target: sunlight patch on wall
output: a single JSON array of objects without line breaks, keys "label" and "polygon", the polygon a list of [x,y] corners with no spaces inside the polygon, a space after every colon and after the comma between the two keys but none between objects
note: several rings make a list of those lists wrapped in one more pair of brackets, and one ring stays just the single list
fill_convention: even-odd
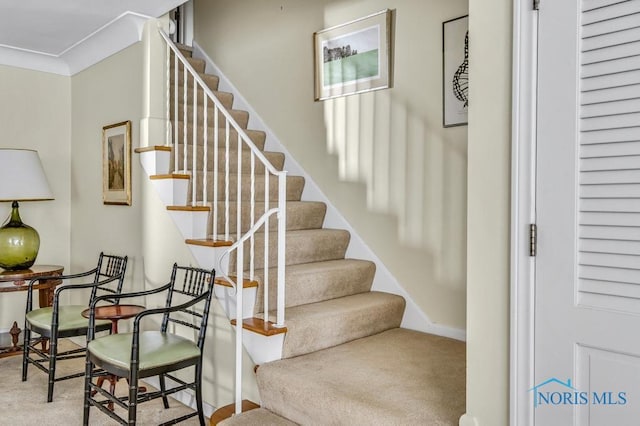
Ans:
[{"label": "sunlight patch on wall", "polygon": [[403,246],[424,250],[435,259],[433,272],[435,277],[464,283],[465,240],[466,230],[464,212],[466,192],[466,152],[446,138],[440,127],[429,126],[425,119],[413,113],[407,105],[394,99],[391,91],[379,91],[358,95],[331,99],[324,102],[324,118],[327,131],[326,143],[327,151],[337,157],[340,181],[365,184],[367,208],[370,212],[392,215],[397,219],[397,237]]}]

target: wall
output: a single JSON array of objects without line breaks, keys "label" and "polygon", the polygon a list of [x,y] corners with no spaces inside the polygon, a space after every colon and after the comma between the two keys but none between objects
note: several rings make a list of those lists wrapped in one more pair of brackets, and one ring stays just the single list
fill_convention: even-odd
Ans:
[{"label": "wall", "polygon": [[[62,264],[68,271],[70,255],[70,148],[71,94],[69,78],[53,74],[0,66],[0,127],[3,131],[0,147],[34,149],[38,152],[55,199],[51,201],[21,203],[20,214],[24,223],[34,227],[39,233],[41,241],[40,250],[36,262],[43,264]],[[3,293],[0,299],[0,330],[8,330],[13,322],[17,320],[21,329],[24,322],[25,292]],[[0,219],[3,223],[10,213],[11,203],[0,203]]]},{"label": "wall", "polygon": [[132,154],[132,206],[104,205],[102,198],[102,126],[132,120],[132,149],[138,146],[139,124],[142,107],[142,47],[138,43],[71,77],[72,108],[71,167],[71,268],[75,271],[86,270],[94,266],[100,252],[129,255],[129,259],[125,289],[140,289],[143,285],[142,252],[142,229],[140,182],[142,174],[138,159]]},{"label": "wall", "polygon": [[483,425],[499,426],[508,424],[509,402],[509,312],[510,230],[510,177],[512,8],[510,0],[471,0],[469,5],[471,45],[470,54],[470,94],[468,170],[468,253],[467,276],[468,295],[467,342],[467,414],[460,423],[464,426]]},{"label": "wall", "polygon": [[[270,1],[258,0],[237,2],[227,1],[195,1],[195,39],[234,84],[301,165],[433,322],[460,328],[465,328],[466,296],[466,127],[442,128],[441,22],[467,14],[467,0],[415,2],[410,0],[382,1]],[[395,33],[394,88],[322,102],[313,102],[313,32],[377,12],[385,8],[395,9]]]}]

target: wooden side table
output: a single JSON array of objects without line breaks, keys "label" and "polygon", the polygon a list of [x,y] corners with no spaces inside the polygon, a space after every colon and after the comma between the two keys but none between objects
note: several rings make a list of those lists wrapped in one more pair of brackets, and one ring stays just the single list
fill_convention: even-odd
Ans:
[{"label": "wooden side table", "polygon": [[[96,320],[111,320],[111,334],[118,334],[118,321],[122,319],[129,319],[134,317],[139,313],[147,309],[143,306],[126,304],[121,304],[117,305],[112,305],[96,306],[94,312],[94,316]],[[109,375],[105,376],[100,376],[96,384],[98,387],[102,387],[105,379],[109,381],[110,385],[109,391],[113,396],[115,393],[115,386],[120,377],[113,375]],[[90,309],[86,309],[81,312],[82,317],[89,318],[90,314]],[[113,402],[108,402],[108,409],[112,411],[114,410]],[[140,387],[139,392],[146,392],[146,388]],[[95,395],[96,391],[92,391],[92,396]]]},{"label": "wooden side table", "polygon": [[[42,277],[58,276],[63,274],[64,267],[59,265],[33,265],[30,269],[11,271],[0,268],[0,293],[20,291],[27,291],[29,281],[35,278]],[[38,290],[39,306],[44,307],[51,306],[53,302],[54,290],[62,281],[58,279],[40,279],[37,284],[35,282],[33,288]],[[0,357],[22,353],[18,343],[19,335],[22,330],[19,328],[15,320],[10,331],[12,338],[12,346],[7,348],[0,348]]]}]

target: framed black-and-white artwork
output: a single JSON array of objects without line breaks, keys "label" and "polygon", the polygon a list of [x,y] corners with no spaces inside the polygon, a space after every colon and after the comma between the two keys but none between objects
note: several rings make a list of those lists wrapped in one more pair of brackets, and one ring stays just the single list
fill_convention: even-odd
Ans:
[{"label": "framed black-and-white artwork", "polygon": [[468,15],[444,22],[442,31],[443,39],[443,127],[466,125],[468,121],[467,117],[469,101],[468,96],[468,69],[469,65],[468,58],[469,48],[468,25]]},{"label": "framed black-and-white artwork", "polygon": [[359,19],[314,33],[315,101],[392,87],[392,44],[391,29],[392,11],[387,9]]}]

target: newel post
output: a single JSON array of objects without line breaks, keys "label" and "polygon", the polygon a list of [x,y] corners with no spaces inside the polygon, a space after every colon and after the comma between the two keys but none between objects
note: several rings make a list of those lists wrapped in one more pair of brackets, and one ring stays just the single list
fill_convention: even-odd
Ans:
[{"label": "newel post", "polygon": [[160,18],[147,21],[144,28],[143,37],[143,102],[142,117],[140,123],[140,146],[166,145],[167,141],[167,114],[165,110],[167,103],[166,74],[166,46],[160,34],[159,28],[169,33],[170,20],[167,14]]}]

